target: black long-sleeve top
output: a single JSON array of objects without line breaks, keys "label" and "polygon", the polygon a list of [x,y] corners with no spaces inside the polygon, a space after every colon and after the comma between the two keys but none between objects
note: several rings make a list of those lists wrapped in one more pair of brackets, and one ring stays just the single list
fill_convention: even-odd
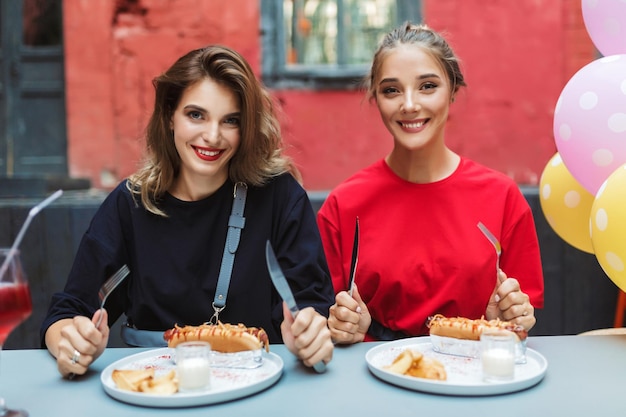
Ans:
[{"label": "black long-sleeve top", "polygon": [[[234,183],[227,181],[218,191],[203,200],[191,202],[179,200],[168,194],[158,204],[169,217],[155,216],[133,199],[124,182],[120,183],[107,197],[96,213],[82,239],[64,290],[53,295],[48,313],[41,326],[42,344],[47,328],[56,321],[78,315],[92,316],[99,306],[98,290],[104,280],[125,263],[131,272],[125,280],[108,298],[105,306],[109,314],[109,324],[113,323],[125,312],[129,325],[144,330],[167,330],[175,325],[196,325],[209,321],[213,313],[213,303],[233,200]],[[265,328],[271,343],[281,343],[282,302],[269,277],[265,259],[265,245],[269,238],[300,308],[311,306],[325,317],[335,298],[315,217],[306,192],[289,174],[283,174],[262,187],[249,187],[244,213],[245,225],[235,259],[225,308],[218,316],[222,322]]]}]

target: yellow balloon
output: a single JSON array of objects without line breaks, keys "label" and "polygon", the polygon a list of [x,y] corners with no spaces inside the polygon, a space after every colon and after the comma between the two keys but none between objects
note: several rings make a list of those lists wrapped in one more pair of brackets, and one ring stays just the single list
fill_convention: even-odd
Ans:
[{"label": "yellow balloon", "polygon": [[582,251],[589,253],[595,253],[591,239],[589,225],[591,208],[595,197],[581,185],[571,174],[563,162],[560,155],[556,153],[550,160],[545,167],[540,180],[539,195],[541,207],[548,223],[557,234],[569,244]]},{"label": "yellow balloon", "polygon": [[626,232],[626,163],[611,174],[599,189],[592,207],[590,218],[591,230],[591,237],[596,257],[602,268],[609,277],[621,290],[626,291],[626,246],[625,242]]}]

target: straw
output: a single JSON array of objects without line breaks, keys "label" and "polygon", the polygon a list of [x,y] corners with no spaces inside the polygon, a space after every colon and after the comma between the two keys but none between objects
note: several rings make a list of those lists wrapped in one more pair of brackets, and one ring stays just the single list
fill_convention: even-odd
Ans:
[{"label": "straw", "polygon": [[16,252],[27,229],[30,223],[34,217],[36,215],[44,208],[55,200],[62,195],[63,191],[60,189],[54,193],[31,209],[22,227],[17,236],[4,261],[0,270],[0,278],[5,273],[8,267],[9,263]]}]

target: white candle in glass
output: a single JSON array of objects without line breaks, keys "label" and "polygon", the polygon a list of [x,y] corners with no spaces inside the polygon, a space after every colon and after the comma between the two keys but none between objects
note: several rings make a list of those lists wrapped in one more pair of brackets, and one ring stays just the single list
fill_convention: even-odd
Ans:
[{"label": "white candle in glass", "polygon": [[180,389],[185,390],[203,388],[209,385],[210,381],[210,365],[208,359],[197,357],[199,358],[190,358],[186,359],[181,363],[177,365],[177,373]]},{"label": "white candle in glass", "polygon": [[209,386],[211,373],[210,364],[210,344],[203,342],[187,342],[178,345],[176,348],[176,370],[179,383],[179,387],[181,391],[188,390],[202,389]]},{"label": "white candle in glass", "polygon": [[483,369],[484,372],[490,375],[498,377],[510,377],[514,374],[515,358],[513,354],[509,351],[504,349],[496,349],[498,348],[488,350],[482,353],[481,357]]},{"label": "white candle in glass", "polygon": [[515,347],[517,340],[513,333],[504,331],[505,332],[485,333],[481,335],[481,356],[483,379],[488,382],[503,381],[513,379],[515,370]]}]

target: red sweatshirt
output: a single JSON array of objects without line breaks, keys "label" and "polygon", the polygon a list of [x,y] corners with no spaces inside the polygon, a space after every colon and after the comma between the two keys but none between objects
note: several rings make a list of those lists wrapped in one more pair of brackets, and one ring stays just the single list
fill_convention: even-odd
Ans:
[{"label": "red sweatshirt", "polygon": [[414,184],[401,179],[381,160],[357,173],[333,190],[318,213],[318,223],[336,293],[347,289],[356,216],[359,218],[360,235],[359,258],[355,280],[373,318],[390,329],[403,331],[410,335],[428,334],[427,317],[436,314],[479,318],[485,314],[487,304],[496,284],[496,254],[494,248],[476,225],[480,220],[499,239],[502,246],[500,266],[507,276],[516,278],[535,308],[543,308],[543,278],[539,247],[532,213],[516,182],[502,174],[462,157],[458,168],[447,179],[427,184]]}]

